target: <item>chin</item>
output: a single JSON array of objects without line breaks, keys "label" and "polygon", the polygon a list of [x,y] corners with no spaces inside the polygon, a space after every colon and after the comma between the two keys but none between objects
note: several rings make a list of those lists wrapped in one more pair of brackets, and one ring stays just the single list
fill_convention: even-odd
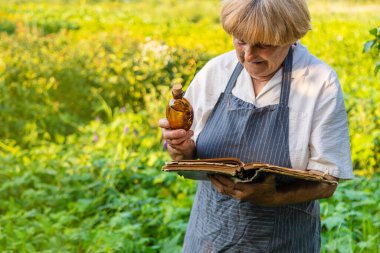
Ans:
[{"label": "chin", "polygon": [[253,76],[260,76],[266,73],[266,68],[262,67],[251,67],[253,66],[246,67],[245,65],[245,68],[250,75]]}]

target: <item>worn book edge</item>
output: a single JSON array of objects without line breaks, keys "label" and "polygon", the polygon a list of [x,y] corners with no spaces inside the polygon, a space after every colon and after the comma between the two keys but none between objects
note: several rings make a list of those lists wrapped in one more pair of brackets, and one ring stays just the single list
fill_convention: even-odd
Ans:
[{"label": "worn book edge", "polygon": [[235,158],[222,158],[218,159],[210,159],[188,160],[184,160],[167,162],[162,168],[163,171],[168,172],[174,172],[186,178],[197,180],[208,180],[207,174],[219,174],[232,177],[235,181],[246,182],[257,181],[261,176],[261,178],[267,174],[273,174],[280,175],[280,177],[285,177],[319,182],[323,182],[331,184],[337,184],[337,182],[326,177],[327,174],[320,171],[310,170],[301,170],[257,162],[247,163],[246,164]]}]

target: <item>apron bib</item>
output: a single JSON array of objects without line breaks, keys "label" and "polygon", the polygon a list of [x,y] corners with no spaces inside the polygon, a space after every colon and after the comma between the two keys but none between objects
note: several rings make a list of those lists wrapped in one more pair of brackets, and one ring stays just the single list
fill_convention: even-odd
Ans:
[{"label": "apron bib", "polygon": [[[289,205],[281,207],[261,207],[248,202],[240,201],[217,192],[209,181],[199,181],[185,238],[183,249],[184,253],[231,252],[302,252],[312,253],[320,251],[320,233],[319,202],[315,201],[294,205]],[[199,158],[237,157],[244,162],[250,162],[257,161],[291,168],[288,143],[289,115],[288,101],[290,91],[292,64],[292,47],[289,52],[283,64],[283,72],[280,102],[275,105],[271,105],[259,108],[234,96],[231,92],[244,66],[238,63],[229,81],[225,90],[220,96],[204,128],[199,135],[197,141],[197,154]]]}]

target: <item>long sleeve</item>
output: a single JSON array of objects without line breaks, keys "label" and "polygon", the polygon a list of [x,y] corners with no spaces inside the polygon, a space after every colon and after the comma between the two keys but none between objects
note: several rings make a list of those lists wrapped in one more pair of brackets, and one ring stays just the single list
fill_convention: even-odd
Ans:
[{"label": "long sleeve", "polygon": [[332,73],[329,80],[321,91],[318,98],[314,112],[311,128],[311,133],[309,145],[310,155],[308,166],[308,169],[312,169],[327,172],[331,175],[345,179],[353,178],[348,129],[347,115],[345,107],[343,95],[341,87],[335,73]]}]

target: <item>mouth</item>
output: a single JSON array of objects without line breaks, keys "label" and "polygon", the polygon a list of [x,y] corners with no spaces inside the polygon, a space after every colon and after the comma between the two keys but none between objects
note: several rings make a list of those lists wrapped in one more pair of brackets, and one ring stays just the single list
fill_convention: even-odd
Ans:
[{"label": "mouth", "polygon": [[251,61],[248,63],[252,64],[257,65],[264,63],[265,62],[261,60],[257,60],[255,61]]},{"label": "mouth", "polygon": [[247,61],[248,63],[253,64],[260,64],[266,62],[262,59],[259,58],[255,59]]}]

